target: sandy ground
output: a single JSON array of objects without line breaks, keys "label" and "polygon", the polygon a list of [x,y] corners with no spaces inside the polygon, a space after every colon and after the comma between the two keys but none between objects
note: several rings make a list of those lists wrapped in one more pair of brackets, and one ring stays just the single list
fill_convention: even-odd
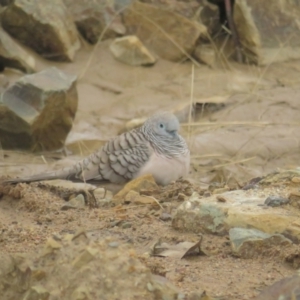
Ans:
[{"label": "sandy ground", "polygon": [[[200,108],[196,120],[197,124],[183,127],[182,133],[189,143],[192,153],[192,166],[189,178],[197,187],[207,188],[209,184],[226,185],[235,188],[251,178],[265,174],[279,168],[296,167],[299,163],[299,125],[300,61],[269,65],[263,68],[238,64],[230,62],[227,68],[221,67],[214,69],[205,66],[195,67],[193,74],[191,62],[175,63],[159,60],[156,65],[150,68],[131,67],[115,61],[108,50],[109,41],[102,43],[94,52],[86,44],[78,54],[74,63],[68,64],[54,63],[38,60],[38,70],[54,64],[65,71],[78,75],[79,106],[73,128],[67,140],[67,158],[61,153],[37,155],[1,150],[0,155],[0,175],[10,175],[31,174],[71,163],[91,152],[103,142],[123,130],[126,123],[134,118],[144,117],[162,109],[169,110],[191,102],[222,102],[223,106],[216,111],[204,113]],[[92,238],[99,239],[110,235],[120,241],[132,244],[137,250],[142,260],[153,272],[167,277],[183,291],[206,290],[210,295],[224,296],[228,299],[250,299],[262,289],[285,276],[292,274],[294,270],[275,257],[266,257],[250,260],[237,259],[231,255],[228,237],[204,236],[204,245],[216,254],[183,259],[150,257],[146,259],[143,255],[152,243],[162,238],[169,242],[197,241],[199,236],[189,233],[178,232],[172,229],[170,221],[162,221],[160,217],[162,212],[147,206],[67,210],[60,210],[65,200],[35,186],[20,185],[21,199],[5,195],[0,202],[0,250],[7,253],[24,252],[33,252],[50,236],[74,233],[79,229],[85,229]],[[165,200],[164,211],[171,214],[180,202],[176,194]],[[21,75],[11,71],[4,71],[12,83]]]}]

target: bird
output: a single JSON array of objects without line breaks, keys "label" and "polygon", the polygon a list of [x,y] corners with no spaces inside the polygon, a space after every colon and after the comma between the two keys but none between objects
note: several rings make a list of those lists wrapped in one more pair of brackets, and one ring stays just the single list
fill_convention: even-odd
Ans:
[{"label": "bird", "polygon": [[169,112],[158,112],[147,119],[142,126],[123,133],[111,139],[104,145],[89,156],[70,167],[66,167],[56,171],[48,172],[26,177],[15,178],[4,181],[5,184],[28,183],[38,181],[60,179],[87,182],[91,181],[95,182],[109,182],[115,184],[123,184],[142,175],[148,174],[152,175],[157,184],[164,186],[180,178],[184,178],[188,175],[190,163],[190,151],[186,142],[183,137],[179,134],[180,124],[176,116]]}]

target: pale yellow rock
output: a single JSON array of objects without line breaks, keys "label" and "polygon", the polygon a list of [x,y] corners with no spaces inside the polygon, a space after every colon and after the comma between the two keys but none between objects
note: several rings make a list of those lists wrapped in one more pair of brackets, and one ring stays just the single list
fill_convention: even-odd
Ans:
[{"label": "pale yellow rock", "polygon": [[131,203],[144,205],[148,204],[153,205],[158,205],[159,207],[159,202],[153,197],[140,195],[138,192],[132,190],[130,191],[129,191],[125,197],[125,202],[129,202]]},{"label": "pale yellow rock", "polygon": [[156,61],[156,59],[150,52],[143,44],[138,37],[133,35],[131,36],[127,36],[120,38],[115,39],[113,43],[110,45],[110,49],[115,58],[121,62],[131,65],[136,66],[143,66],[153,65]]},{"label": "pale yellow rock", "polygon": [[78,269],[92,261],[96,256],[98,252],[98,250],[94,248],[90,247],[86,247],[86,248],[72,263],[73,266]]},{"label": "pale yellow rock", "polygon": [[158,187],[152,175],[146,175],[148,174],[145,175],[137,178],[131,181],[124,186],[124,188],[115,195],[112,200],[114,202],[120,203],[124,202],[126,196],[130,191],[134,191],[138,192],[142,189],[157,189]]}]

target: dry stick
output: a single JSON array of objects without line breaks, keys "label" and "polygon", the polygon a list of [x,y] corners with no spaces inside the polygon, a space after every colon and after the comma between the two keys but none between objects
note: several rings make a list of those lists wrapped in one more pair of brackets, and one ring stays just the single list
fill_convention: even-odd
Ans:
[{"label": "dry stick", "polygon": [[216,165],[211,168],[215,169],[213,168],[218,168],[230,165],[237,164],[249,161],[254,159],[258,156],[255,156],[248,158],[235,161],[227,163]]},{"label": "dry stick", "polygon": [[231,122],[199,122],[184,124],[181,125],[184,126],[221,126],[227,126],[240,125],[257,127],[270,126],[278,126],[282,125],[289,126],[300,126],[300,122],[289,122],[285,123],[267,122],[245,122],[233,121]]}]

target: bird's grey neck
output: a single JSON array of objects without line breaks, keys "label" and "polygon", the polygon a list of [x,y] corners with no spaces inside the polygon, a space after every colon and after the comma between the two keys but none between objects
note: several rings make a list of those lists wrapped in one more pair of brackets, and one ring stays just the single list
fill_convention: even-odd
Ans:
[{"label": "bird's grey neck", "polygon": [[148,141],[151,145],[155,152],[161,155],[171,158],[175,156],[179,156],[188,152],[188,149],[186,143],[183,138],[179,135],[177,135],[176,139],[166,136],[160,136],[156,135],[153,131],[148,129],[144,127],[141,127],[141,130],[145,136]]}]

